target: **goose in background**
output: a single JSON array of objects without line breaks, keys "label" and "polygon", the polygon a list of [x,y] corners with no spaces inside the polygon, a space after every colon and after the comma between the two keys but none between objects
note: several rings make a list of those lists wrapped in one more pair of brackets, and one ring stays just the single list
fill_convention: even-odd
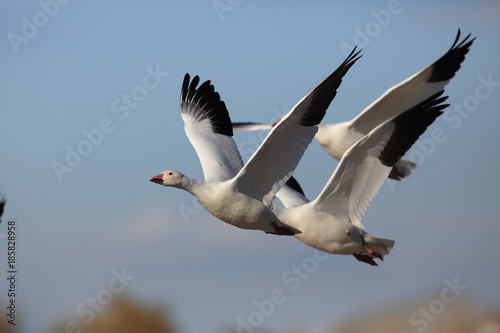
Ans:
[{"label": "goose in background", "polygon": [[[329,155],[340,161],[343,155],[351,146],[381,123],[402,112],[442,90],[455,75],[474,41],[470,34],[459,42],[461,33],[459,28],[454,42],[449,50],[441,57],[431,64],[400,83],[390,88],[376,100],[368,106],[357,116],[349,121],[331,124],[320,124],[315,139]],[[397,161],[390,173],[389,178],[397,180],[407,177],[416,166],[414,162],[402,159]],[[246,123],[233,123],[233,129],[244,130],[253,130],[270,129],[275,124]]]}]

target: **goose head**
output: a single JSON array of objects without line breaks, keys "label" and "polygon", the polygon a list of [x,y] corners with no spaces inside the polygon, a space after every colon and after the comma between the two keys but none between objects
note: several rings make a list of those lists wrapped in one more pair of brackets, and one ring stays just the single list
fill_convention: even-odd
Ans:
[{"label": "goose head", "polygon": [[155,176],[150,178],[150,181],[157,184],[165,186],[175,187],[182,188],[183,182],[184,182],[186,178],[187,177],[180,172],[175,170],[165,170],[165,171]]}]

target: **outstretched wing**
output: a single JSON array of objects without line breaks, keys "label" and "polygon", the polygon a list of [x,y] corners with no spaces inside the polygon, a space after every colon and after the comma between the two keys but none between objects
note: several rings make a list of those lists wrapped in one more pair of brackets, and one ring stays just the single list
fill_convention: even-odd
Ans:
[{"label": "outstretched wing", "polygon": [[475,38],[470,39],[471,34],[467,35],[464,39],[459,42],[460,36],[460,30],[459,28],[455,41],[449,50],[439,59],[420,71],[397,85],[390,88],[381,96],[366,108],[356,117],[350,122],[353,129],[362,134],[366,134],[383,122],[396,115],[401,113],[425,99],[444,89],[446,85],[455,75],[459,69]]},{"label": "outstretched wing", "polygon": [[224,181],[232,178],[236,175],[243,165],[242,159],[235,143],[232,137],[233,133],[231,122],[228,111],[225,104],[220,97],[209,80],[197,87],[200,78],[196,75],[190,83],[190,74],[185,74],[180,97],[180,107],[181,115],[185,125],[184,128],[186,134],[197,153],[203,170],[205,181]]},{"label": "outstretched wing", "polygon": [[330,75],[303,98],[273,127],[257,150],[235,178],[234,184],[239,191],[248,195],[269,205],[276,193],[291,175],[317,131],[317,126],[325,115],[326,111],[336,94],[337,89],[340,85],[343,77],[360,56],[355,48],[342,64]]},{"label": "outstretched wing", "polygon": [[392,166],[398,161],[443,111],[447,104],[441,104],[448,97],[440,97],[444,91],[441,91],[399,115],[392,118],[377,127],[346,151],[332,176],[320,194],[313,202],[317,209],[333,215],[348,219],[355,225],[363,228],[361,221],[366,210],[391,170]]}]

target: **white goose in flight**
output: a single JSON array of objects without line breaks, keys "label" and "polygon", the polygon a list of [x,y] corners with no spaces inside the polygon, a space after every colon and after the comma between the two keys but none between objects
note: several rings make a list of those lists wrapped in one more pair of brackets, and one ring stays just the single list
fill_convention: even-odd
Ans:
[{"label": "white goose in flight", "polygon": [[[471,33],[460,41],[460,31],[459,29],[456,38],[450,49],[440,58],[420,71],[398,84],[389,89],[352,120],[340,123],[318,125],[320,126],[315,138],[328,154],[339,161],[348,149],[361,138],[381,123],[413,106],[443,89],[454,76],[459,69],[475,38],[470,39]],[[414,162],[402,159],[396,163],[390,173],[389,178],[399,180],[409,175],[416,165]],[[247,123],[233,123],[233,129],[246,130],[270,129],[274,124]]]},{"label": "white goose in flight", "polygon": [[175,170],[167,170],[154,177],[150,178],[152,182],[185,190],[195,196],[203,207],[215,217],[234,226],[244,229],[252,229],[280,235],[293,235],[300,232],[281,222],[270,207],[276,193],[291,175],[317,131],[317,125],[323,118],[327,109],[334,97],[343,77],[360,56],[355,48],[342,64],[330,75],[303,98],[276,124],[250,159],[244,166],[234,140],[230,117],[225,104],[208,80],[198,87],[199,79],[196,75],[190,83],[190,76],[186,74],[182,87],[180,102],[181,115],[185,125],[185,132],[198,155],[204,174],[205,182],[190,178]]},{"label": "white goose in flight", "polygon": [[396,162],[400,159],[434,120],[443,113],[443,109],[449,105],[443,103],[447,97],[441,97],[441,91],[406,111],[386,121],[372,130],[344,153],[336,169],[326,185],[315,200],[308,201],[297,183],[292,177],[277,195],[286,208],[276,211],[277,218],[302,232],[294,236],[302,242],[316,249],[333,254],[353,255],[358,260],[376,266],[375,258],[382,259],[393,247],[395,241],[368,235],[361,221],[366,210]]}]

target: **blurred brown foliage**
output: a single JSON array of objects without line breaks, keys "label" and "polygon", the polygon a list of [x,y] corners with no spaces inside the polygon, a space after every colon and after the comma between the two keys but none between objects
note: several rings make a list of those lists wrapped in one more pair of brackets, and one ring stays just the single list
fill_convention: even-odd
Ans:
[{"label": "blurred brown foliage", "polygon": [[[14,331],[13,327],[12,325],[7,323],[7,321],[3,320],[0,323],[0,333],[13,333]],[[3,317],[2,319],[4,319]]]},{"label": "blurred brown foliage", "polygon": [[[147,305],[141,304],[133,300],[129,297],[117,296],[105,308],[102,312],[98,313],[96,317],[88,323],[84,323],[78,322],[78,328],[72,331],[82,333],[174,333],[178,332],[170,317],[166,313],[165,309],[160,306]],[[67,321],[60,323],[52,332],[65,332],[65,326],[67,322],[74,319],[68,318]]]},{"label": "blurred brown foliage", "polygon": [[473,308],[465,296],[449,304],[444,304],[444,307],[435,307],[436,302],[439,298],[439,294],[432,298],[416,301],[380,309],[374,309],[366,312],[362,312],[341,323],[337,323],[329,333],[500,333],[500,309],[496,309],[489,313],[485,314],[481,310]]},{"label": "blurred brown foliage", "polygon": [[[483,314],[472,309],[466,298],[447,305],[445,309],[423,325],[421,320],[419,325],[412,324],[409,318],[412,313],[419,312],[421,308],[430,304],[430,300],[407,303],[385,308],[378,308],[360,312],[349,317],[341,322],[337,322],[328,333],[500,333],[500,310],[495,310],[488,314]],[[78,328],[75,332],[82,333],[176,333],[180,332],[166,309],[160,306],[145,305],[126,297],[121,296],[113,299],[113,301],[89,323],[79,323]],[[241,333],[235,327],[220,331],[226,333]],[[64,326],[66,322],[62,322],[58,327],[63,328],[50,331],[52,332],[64,332]],[[266,333],[264,328],[252,328],[254,333]],[[214,332],[215,328],[209,328],[206,332]],[[302,329],[300,331],[305,333],[307,331]],[[2,329],[0,332],[9,332]]]}]

